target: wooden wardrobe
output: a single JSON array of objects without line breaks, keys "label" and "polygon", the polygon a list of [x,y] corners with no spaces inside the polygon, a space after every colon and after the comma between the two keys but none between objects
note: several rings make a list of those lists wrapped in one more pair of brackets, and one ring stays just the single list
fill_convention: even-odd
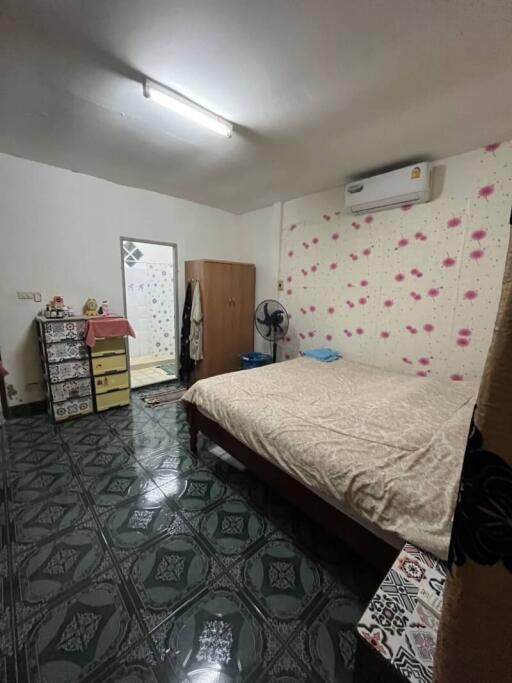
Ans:
[{"label": "wooden wardrobe", "polygon": [[208,260],[195,260],[185,262],[185,274],[187,283],[197,279],[200,285],[203,319],[203,360],[196,365],[195,379],[201,379],[218,374],[234,371],[240,368],[240,355],[254,350],[255,264]]}]

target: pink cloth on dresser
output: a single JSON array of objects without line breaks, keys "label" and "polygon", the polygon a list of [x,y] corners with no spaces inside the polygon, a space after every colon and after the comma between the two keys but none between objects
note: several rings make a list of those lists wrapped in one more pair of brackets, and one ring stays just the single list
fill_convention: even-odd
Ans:
[{"label": "pink cloth on dresser", "polygon": [[87,321],[86,326],[86,331],[85,340],[87,345],[91,347],[95,345],[97,339],[110,337],[127,336],[136,337],[135,333],[130,323],[126,318],[120,317],[94,317]]}]

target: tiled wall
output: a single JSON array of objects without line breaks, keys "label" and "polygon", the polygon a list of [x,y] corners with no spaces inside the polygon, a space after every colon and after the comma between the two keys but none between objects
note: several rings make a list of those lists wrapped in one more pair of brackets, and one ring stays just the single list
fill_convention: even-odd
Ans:
[{"label": "tiled wall", "polygon": [[437,376],[456,381],[479,378],[493,331],[509,234],[509,219],[512,203],[512,143],[503,143],[436,163],[434,171],[434,198],[430,203],[381,212],[356,218],[344,214],[342,209],[343,193],[340,187],[338,205],[332,203],[333,193],[326,193],[326,206],[322,209],[321,195],[285,204],[281,239],[280,276],[286,285],[280,299],[292,316],[289,335],[282,347],[283,357],[294,357],[302,350],[326,345],[341,350],[346,358],[424,376]]}]

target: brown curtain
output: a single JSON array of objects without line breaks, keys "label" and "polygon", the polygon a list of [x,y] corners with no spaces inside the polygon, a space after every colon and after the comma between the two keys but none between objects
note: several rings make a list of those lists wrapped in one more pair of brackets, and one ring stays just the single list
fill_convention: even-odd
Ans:
[{"label": "brown curtain", "polygon": [[512,246],[509,242],[501,298],[493,338],[488,355],[466,450],[451,540],[450,557],[451,570],[447,582],[436,653],[435,683],[510,683],[512,679]]}]

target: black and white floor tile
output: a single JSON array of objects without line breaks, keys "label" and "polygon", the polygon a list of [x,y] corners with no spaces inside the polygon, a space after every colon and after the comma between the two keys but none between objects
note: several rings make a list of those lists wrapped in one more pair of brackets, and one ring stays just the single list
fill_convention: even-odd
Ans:
[{"label": "black and white floor tile", "polygon": [[278,493],[220,456],[217,447],[201,436],[198,456],[190,453],[185,412],[179,403],[149,409],[135,391],[131,406],[81,418],[56,427],[44,416],[9,421],[0,432],[0,683],[232,683],[387,682],[391,680],[356,636],[355,626],[381,578],[351,552],[284,501]]}]

